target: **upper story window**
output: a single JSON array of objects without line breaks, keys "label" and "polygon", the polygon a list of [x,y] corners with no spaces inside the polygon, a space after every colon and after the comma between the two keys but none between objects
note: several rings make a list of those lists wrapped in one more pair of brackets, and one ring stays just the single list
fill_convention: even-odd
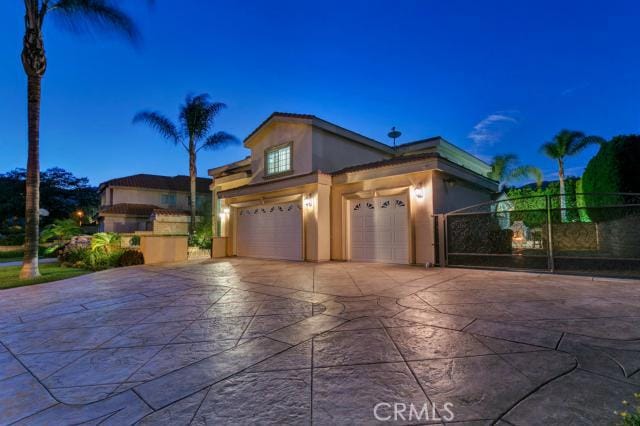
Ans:
[{"label": "upper story window", "polygon": [[292,171],[291,160],[292,143],[286,143],[288,144],[281,145],[268,149],[265,153],[265,163],[266,176],[284,174]]},{"label": "upper story window", "polygon": [[161,199],[161,203],[170,206],[175,207],[177,203],[176,194],[162,194]]}]

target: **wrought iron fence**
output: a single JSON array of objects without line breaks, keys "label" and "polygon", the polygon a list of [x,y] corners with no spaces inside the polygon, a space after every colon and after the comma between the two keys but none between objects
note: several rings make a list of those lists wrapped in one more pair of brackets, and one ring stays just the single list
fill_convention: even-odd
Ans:
[{"label": "wrought iron fence", "polygon": [[446,264],[452,266],[502,268],[629,276],[640,276],[640,194],[618,193],[597,194],[593,193],[578,193],[575,198],[564,200],[558,195],[515,198],[504,198],[454,211],[444,215]]}]

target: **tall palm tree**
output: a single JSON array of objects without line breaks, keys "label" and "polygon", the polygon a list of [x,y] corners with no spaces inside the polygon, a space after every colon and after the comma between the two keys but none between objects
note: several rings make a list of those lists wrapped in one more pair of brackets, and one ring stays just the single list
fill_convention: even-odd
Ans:
[{"label": "tall palm tree", "polygon": [[228,133],[221,131],[210,133],[214,126],[215,119],[222,109],[227,108],[224,103],[212,102],[208,94],[204,93],[196,96],[187,95],[185,102],[179,109],[178,125],[162,114],[152,111],[143,111],[136,114],[133,120],[134,123],[145,123],[156,130],[165,138],[176,145],[180,144],[188,152],[189,160],[190,192],[190,233],[194,232],[196,224],[196,186],[197,168],[196,164],[197,154],[200,150],[215,150],[239,141],[236,137]]},{"label": "tall palm tree", "polygon": [[561,215],[562,221],[566,221],[567,217],[566,207],[565,186],[565,171],[564,173],[565,158],[576,155],[592,144],[601,144],[606,141],[598,136],[587,136],[582,132],[563,129],[550,141],[545,143],[541,146],[541,152],[548,157],[557,161],[560,192],[560,197]]},{"label": "tall palm tree", "polygon": [[514,154],[495,155],[491,162],[491,170],[488,177],[498,182],[500,191],[508,182],[523,178],[532,178],[536,180],[538,187],[542,184],[542,173],[540,169],[536,167],[528,165],[517,165],[518,161],[518,157]]},{"label": "tall palm tree", "polygon": [[41,81],[47,67],[47,61],[44,47],[43,28],[45,18],[51,15],[56,16],[74,31],[80,31],[94,29],[119,32],[131,40],[137,39],[138,32],[131,18],[109,0],[24,0],[25,8],[25,30],[21,59],[27,78],[28,110],[28,148],[25,214],[25,244],[23,264],[20,274],[21,280],[39,276],[38,259],[39,213],[39,134],[41,87]]}]

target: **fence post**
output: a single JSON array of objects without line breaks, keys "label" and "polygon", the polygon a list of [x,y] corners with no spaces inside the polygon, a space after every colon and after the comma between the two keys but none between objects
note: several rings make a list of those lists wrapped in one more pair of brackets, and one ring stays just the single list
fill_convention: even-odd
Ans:
[{"label": "fence post", "polygon": [[546,195],[545,198],[547,214],[548,239],[548,268],[550,272],[554,272],[554,265],[553,246],[553,242],[551,214],[551,202],[550,195]]},{"label": "fence post", "polygon": [[436,215],[438,219],[438,251],[439,251],[438,255],[439,259],[440,267],[447,267],[447,263],[446,236],[446,214],[439,214],[441,215]]}]

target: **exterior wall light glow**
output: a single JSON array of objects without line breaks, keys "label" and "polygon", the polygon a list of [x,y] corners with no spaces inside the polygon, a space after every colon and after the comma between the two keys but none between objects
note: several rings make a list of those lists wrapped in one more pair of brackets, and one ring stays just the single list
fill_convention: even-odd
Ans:
[{"label": "exterior wall light glow", "polygon": [[227,207],[223,209],[223,214],[228,215],[230,214],[230,209]]},{"label": "exterior wall light glow", "polygon": [[311,197],[306,197],[304,201],[304,206],[309,208],[313,207],[313,198]]},{"label": "exterior wall light glow", "polygon": [[421,187],[418,187],[414,188],[414,193],[415,197],[420,199],[424,197],[424,189]]}]

